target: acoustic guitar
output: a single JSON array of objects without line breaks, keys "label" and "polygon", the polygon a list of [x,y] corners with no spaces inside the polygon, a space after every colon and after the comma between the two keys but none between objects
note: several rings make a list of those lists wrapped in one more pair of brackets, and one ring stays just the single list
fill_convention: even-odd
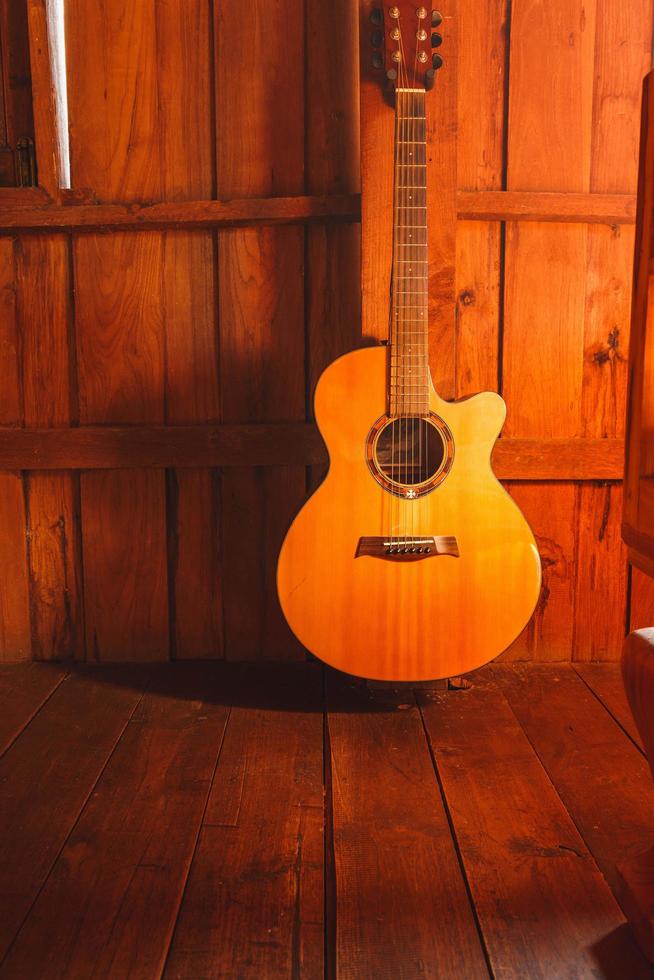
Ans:
[{"label": "acoustic guitar", "polygon": [[533,535],[524,517],[492,473],[490,456],[506,416],[501,396],[490,391],[456,402],[443,401],[432,386],[428,358],[428,272],[426,98],[442,60],[434,48],[440,47],[440,15],[405,1],[373,10],[371,30],[374,63],[391,88],[395,103],[393,253],[389,345],[357,350],[337,359],[321,375],[315,393],[315,417],[331,459],[326,478],[297,515],[285,538],[279,558],[277,580],[279,599],[288,623],[299,640],[318,657],[342,671],[376,680],[429,680],[465,673],[496,657],[518,636],[533,612],[540,590],[540,562]]}]

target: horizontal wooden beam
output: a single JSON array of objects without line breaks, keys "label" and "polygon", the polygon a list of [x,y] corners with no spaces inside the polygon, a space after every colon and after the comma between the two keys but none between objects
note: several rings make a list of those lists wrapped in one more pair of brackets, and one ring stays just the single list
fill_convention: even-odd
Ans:
[{"label": "horizontal wooden beam", "polygon": [[[0,470],[66,469],[163,468],[298,465],[326,464],[327,454],[316,426],[304,423],[274,423],[270,424],[165,426],[87,426],[72,428],[42,429],[0,428]],[[545,440],[499,439],[493,454],[493,466],[498,477],[505,480],[618,480],[622,478],[624,442],[616,439],[596,440],[587,439]]]},{"label": "horizontal wooden beam", "polygon": [[332,221],[355,222],[360,221],[360,194],[317,196],[285,197],[223,201],[210,200],[183,202],[112,204],[51,204],[29,207],[11,205],[0,208],[0,234],[19,231],[63,231],[76,232],[114,230],[155,230],[173,227],[177,228],[194,229],[272,224],[287,224]]},{"label": "horizontal wooden beam", "polygon": [[622,480],[624,467],[624,441],[620,439],[558,439],[548,440],[534,439],[500,438],[495,446],[492,457],[493,468],[499,479],[507,480]]},{"label": "horizontal wooden beam", "polygon": [[462,191],[457,192],[457,214],[460,219],[470,220],[513,221],[528,220],[532,221],[628,224],[635,224],[636,204],[635,195],[587,193],[530,192],[512,191]]}]

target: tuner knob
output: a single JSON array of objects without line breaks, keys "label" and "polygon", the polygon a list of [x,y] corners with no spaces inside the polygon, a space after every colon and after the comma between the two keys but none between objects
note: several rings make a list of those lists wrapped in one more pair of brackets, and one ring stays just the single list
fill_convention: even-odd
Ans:
[{"label": "tuner knob", "polygon": [[435,53],[432,57],[432,65],[435,70],[439,70],[443,65],[443,60],[441,56]]},{"label": "tuner knob", "polygon": [[440,33],[432,33],[431,38],[431,48],[435,48],[439,47],[442,43],[443,39]]},{"label": "tuner knob", "polygon": [[381,47],[383,40],[383,34],[381,30],[374,30],[371,35],[371,43],[373,47],[377,48]]},{"label": "tuner knob", "polygon": [[381,8],[372,8],[370,15],[370,22],[375,26],[381,26],[383,23],[383,16]]},{"label": "tuner knob", "polygon": [[440,12],[433,10],[431,16],[431,27],[437,27],[442,24],[443,18]]},{"label": "tuner knob", "polygon": [[381,53],[378,51],[373,51],[371,61],[373,69],[381,69],[383,66],[383,59]]}]

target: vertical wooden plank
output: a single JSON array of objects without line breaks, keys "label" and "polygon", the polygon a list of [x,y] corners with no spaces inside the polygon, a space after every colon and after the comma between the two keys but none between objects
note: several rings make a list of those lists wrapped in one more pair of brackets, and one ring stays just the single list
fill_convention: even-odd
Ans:
[{"label": "vertical wooden plank", "polygon": [[[319,31],[307,31],[306,136],[306,191],[313,194],[356,193],[360,185],[358,8],[348,0],[339,0],[332,6],[330,16],[333,23],[339,26],[339,44],[332,46],[325,45]],[[321,372],[337,357],[359,346],[361,338],[360,267],[360,226],[353,224],[337,226],[321,225],[307,227],[307,247],[306,316],[309,410],[314,389]],[[307,23],[318,23],[324,11],[320,0],[307,0]]]},{"label": "vertical wooden plank", "polygon": [[[220,198],[301,193],[304,186],[304,60],[288,53],[303,51],[304,19],[291,0],[282,0],[273,6],[258,0],[247,19],[235,5],[216,5],[217,186]],[[220,377],[223,421],[298,420],[305,418],[304,271],[304,233],[299,227],[231,230],[219,234]],[[303,655],[281,615],[274,587],[277,553],[284,533],[306,492],[304,467],[267,470],[238,469],[223,473],[222,531],[224,566],[225,655],[230,659],[293,658]],[[284,44],[269,44],[270,37],[284,38]],[[253,584],[252,569],[259,569],[258,584]]]},{"label": "vertical wooden plank", "polygon": [[[506,225],[505,306],[502,377],[508,412],[505,434],[549,439],[580,436],[583,370],[587,227],[552,223],[513,222]],[[528,0],[517,0],[512,4],[507,165],[507,189],[587,191],[590,183],[595,37],[598,0],[555,0],[545,5]],[[576,492],[572,485],[517,487],[516,499],[524,501],[543,553],[545,569],[541,602],[525,633],[510,650],[509,657],[545,659],[571,659],[577,527]]]},{"label": "vertical wooden plank", "polygon": [[[589,190],[601,193],[635,193],[637,180],[641,79],[651,65],[652,3],[617,5],[599,0],[597,8],[590,181]],[[581,408],[583,436],[594,438],[621,437],[624,433],[634,240],[634,228],[588,226],[586,267],[587,285],[584,330],[584,366]],[[604,488],[583,488],[580,512],[575,659],[618,659],[626,616],[627,584],[625,553],[619,538],[618,521],[612,506],[603,543],[596,535],[607,501]]]},{"label": "vertical wooden plank", "polygon": [[[26,520],[22,477],[20,473],[0,473],[0,565],[2,572],[0,579],[0,660],[18,660],[29,659],[31,655],[31,633],[29,609],[28,572],[26,545]],[[19,344],[17,331],[14,241],[4,237],[0,241],[0,425],[21,425],[24,413],[19,362]]]},{"label": "vertical wooden plank", "polygon": [[16,276],[14,246],[14,239],[3,236],[0,240],[0,425],[21,425],[23,418],[23,406],[21,386],[21,374],[19,368],[19,349],[16,316]]},{"label": "vertical wooden plank", "polygon": [[382,70],[372,68],[370,43],[371,25],[370,17],[373,8],[379,6],[376,0],[360,0],[360,52],[361,174],[361,272],[362,328],[363,337],[370,342],[387,339],[389,335],[389,304],[392,258],[393,168],[394,111],[386,102],[383,92],[385,82]]},{"label": "vertical wooden plank", "polygon": [[[72,0],[66,6],[66,17],[72,178],[76,186],[91,187],[100,201],[160,199],[163,191],[163,166],[157,69],[156,4],[151,0],[136,5],[120,0],[108,5],[89,5],[82,0]],[[76,321],[81,423],[164,421],[163,322],[164,247],[161,234],[123,234],[79,236],[75,242]],[[89,656],[112,655],[128,658],[168,656],[168,631],[164,473],[125,470],[82,475],[81,488],[84,536],[84,573],[87,604],[86,627]],[[106,597],[111,595],[115,604],[111,609]],[[121,563],[128,558],[127,576]]]},{"label": "vertical wooden plank", "polygon": [[0,476],[0,567],[2,571],[0,578],[0,661],[29,660],[32,654],[26,543],[26,519],[22,476],[18,473],[2,472]]},{"label": "vertical wooden plank", "polygon": [[[197,0],[187,4],[157,4],[157,78],[163,161],[163,195],[166,200],[207,199],[214,197],[212,55],[213,27],[208,3]],[[216,326],[215,263],[215,235],[204,232],[167,231],[163,241],[163,267],[166,362],[165,388],[166,422],[173,424],[216,422],[220,417]],[[168,521],[170,586],[173,651],[176,658],[220,657],[223,651],[219,522],[219,480],[214,472],[198,469],[168,473]]]},{"label": "vertical wooden plank", "polygon": [[426,100],[427,128],[427,187],[429,263],[429,336],[430,368],[435,388],[443,398],[453,398],[456,392],[455,377],[455,306],[457,143],[458,130],[457,99],[459,12],[460,0],[447,0],[447,5],[440,9],[444,20],[439,32],[443,35],[442,55],[445,64],[437,74],[434,88]]},{"label": "vertical wooden plank", "polygon": [[[70,287],[69,248],[65,236],[25,236],[17,243],[17,293],[21,335],[25,425],[47,427],[64,426],[77,419],[76,387],[72,372]],[[34,658],[42,660],[70,658],[84,659],[83,605],[81,591],[81,549],[78,504],[79,482],[75,475],[68,473],[32,472],[25,477],[28,513],[30,586]]]},{"label": "vertical wooden plank", "polygon": [[622,489],[620,485],[587,483],[579,486],[579,536],[575,583],[574,639],[572,659],[582,661],[619,660],[625,632],[625,599],[627,587],[626,549],[621,538]]},{"label": "vertical wooden plank", "polygon": [[[478,4],[462,3],[459,8],[458,86],[457,171],[458,188],[474,190],[502,189],[504,162],[504,112],[507,16],[507,0],[485,0]],[[500,326],[501,227],[499,223],[461,221],[456,226],[456,308],[455,355],[456,397],[462,397],[498,386]]]},{"label": "vertical wooden plank", "polygon": [[94,661],[162,660],[167,658],[168,644],[166,605],[166,554],[161,542],[165,542],[165,503],[161,487],[161,474],[156,470],[145,470],[139,474],[138,487],[130,487],[130,470],[97,470],[83,473],[81,480],[82,524],[84,531],[84,549],[87,658]]},{"label": "vertical wooden plank", "polygon": [[[80,416],[82,423],[118,421],[163,421],[163,365],[162,304],[159,278],[162,268],[162,239],[157,233],[128,236],[124,234],[77,240],[75,271],[77,290],[76,314],[80,387]],[[165,659],[168,654],[168,636],[164,476],[161,471],[105,470],[82,473],[81,482],[87,657],[94,659]]]},{"label": "vertical wooden plank", "polygon": [[578,436],[580,431],[580,406],[582,387],[582,361],[585,293],[586,230],[584,226],[525,222],[511,222],[506,225],[506,256],[503,387],[508,409],[505,435],[519,437],[562,438]]},{"label": "vertical wooden plank", "polygon": [[[503,660],[531,660],[554,661],[571,659],[574,622],[574,600],[577,514],[578,500],[576,487],[571,484],[560,483],[548,485],[539,484],[512,484],[507,488],[524,513],[533,530],[541,558],[543,575],[540,597],[535,611],[525,630],[504,654]],[[543,506],[543,498],[546,493],[547,505]]]}]

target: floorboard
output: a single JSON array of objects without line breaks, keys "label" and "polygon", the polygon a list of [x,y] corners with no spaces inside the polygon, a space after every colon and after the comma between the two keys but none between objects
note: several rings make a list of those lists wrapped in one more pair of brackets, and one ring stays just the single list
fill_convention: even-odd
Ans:
[{"label": "floorboard", "polygon": [[55,664],[21,663],[0,665],[0,756],[7,750],[66,676],[68,671],[63,667]]},{"label": "floorboard", "polygon": [[0,761],[0,960],[3,958],[43,884],[66,839],[142,695],[146,675],[132,671],[129,676],[140,677],[140,685],[120,686],[124,671],[117,669],[99,673],[90,668],[79,671],[63,681]]},{"label": "floorboard", "polygon": [[84,977],[146,980],[161,974],[197,838],[223,736],[229,709],[222,704],[222,673],[207,664],[169,665],[156,671],[156,690],[147,692],[131,718],[115,750],[2,967],[2,979],[36,976],[38,964],[48,962],[48,978],[74,980]]},{"label": "floorboard", "polygon": [[615,862],[650,847],[654,838],[654,787],[646,759],[568,663],[554,666],[526,665],[511,669],[492,667],[492,673],[498,680],[518,719],[590,850],[612,888],[616,885]]},{"label": "floorboard", "polygon": [[478,672],[472,690],[418,696],[495,977],[540,980],[573,977],[651,977],[651,973],[624,926],[623,915],[499,688]]},{"label": "floorboard", "polygon": [[328,674],[328,713],[332,768],[333,829],[336,876],[336,963],[338,980],[398,980],[402,978],[434,978],[439,980],[487,978],[489,973],[434,772],[420,716],[415,702],[403,711],[374,706],[347,677]]},{"label": "floorboard", "polygon": [[578,663],[572,665],[577,673],[637,746],[644,752],[643,744],[628,703],[622,678],[621,665],[617,663]]},{"label": "floorboard", "polygon": [[0,980],[172,980],[427,980],[654,980],[654,969],[639,954],[613,894],[615,861],[654,840],[654,788],[645,757],[636,745],[616,665],[502,665],[476,672],[471,690],[375,690],[314,664],[229,664],[204,662],[138,668],[30,665],[0,671],[0,774]]},{"label": "floorboard", "polygon": [[242,667],[232,688],[234,702],[185,896],[165,972],[165,978],[214,978],[316,980],[324,976],[323,869],[323,735],[322,672],[317,666],[276,664]]}]

